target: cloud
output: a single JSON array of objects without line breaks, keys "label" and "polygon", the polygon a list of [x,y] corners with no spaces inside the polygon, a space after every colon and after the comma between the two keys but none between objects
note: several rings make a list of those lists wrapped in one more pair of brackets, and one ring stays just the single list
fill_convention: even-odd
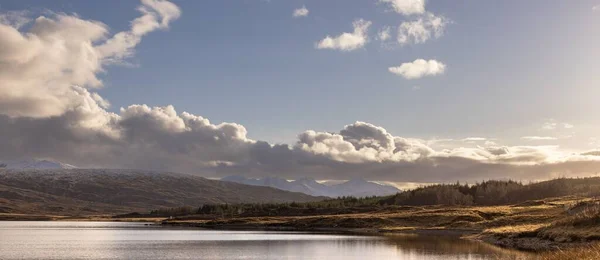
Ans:
[{"label": "cloud", "polygon": [[593,11],[597,11],[600,10],[600,5],[595,5],[597,6],[593,6],[592,9]]},{"label": "cloud", "polygon": [[543,124],[541,128],[544,130],[554,130],[562,126],[562,128],[567,129],[571,129],[575,126],[569,123],[560,123],[553,119],[550,119],[543,123]]},{"label": "cloud", "polygon": [[377,35],[377,39],[381,41],[385,41],[391,38],[391,27],[389,26],[384,26],[383,28],[379,30]]},{"label": "cloud", "polygon": [[296,9],[293,12],[293,17],[304,17],[308,16],[309,12],[309,11],[304,5],[302,8]]},{"label": "cloud", "polygon": [[[81,105],[81,88],[92,90],[103,85],[97,74],[103,71],[103,66],[130,56],[134,47],[140,42],[142,35],[159,28],[166,28],[171,20],[179,17],[179,9],[170,2],[144,0],[139,8],[143,15],[132,22],[131,31],[121,32],[108,39],[108,29],[104,23],[62,14],[54,14],[50,16],[41,16],[33,20],[31,25],[27,31],[20,31],[20,23],[3,22],[0,26],[0,50],[0,83],[0,110],[4,114],[12,116],[46,117],[60,115]],[[26,18],[15,18],[16,15],[9,13],[9,18],[3,13],[4,20],[23,20]]]},{"label": "cloud", "polygon": [[[143,1],[140,9],[142,16],[133,21],[129,30],[110,37],[108,27],[103,23],[67,15],[41,16],[20,29],[16,23],[2,23],[0,27],[0,97],[0,159],[7,160],[25,158],[48,158],[84,167],[133,168],[181,172],[213,177],[238,174],[250,177],[276,175],[292,179],[304,176],[319,179],[345,180],[358,177],[378,181],[427,182],[479,181],[486,179],[506,178],[533,180],[562,176],[584,176],[594,174],[600,166],[600,158],[591,154],[573,154],[562,152],[558,146],[504,146],[486,142],[484,147],[455,147],[447,149],[434,149],[433,144],[442,140],[425,140],[395,135],[381,126],[359,121],[345,126],[337,132],[309,130],[300,133],[293,144],[273,144],[249,138],[247,129],[242,125],[232,122],[214,123],[201,116],[185,112],[179,112],[171,105],[151,107],[140,103],[121,108],[114,113],[107,110],[110,103],[93,90],[103,85],[97,75],[105,72],[104,68],[134,54],[134,50],[142,36],[154,30],[167,28],[170,22],[179,16],[179,9],[171,3],[163,1]],[[427,64],[425,72],[411,72],[407,75],[415,75],[433,73]],[[357,26],[363,28],[366,34],[367,22],[362,21]],[[26,26],[28,31],[19,31]]]},{"label": "cloud", "polygon": [[445,73],[446,65],[440,62],[435,60],[430,60],[418,59],[412,62],[403,63],[399,66],[395,67],[389,67],[388,70],[392,73],[403,77],[406,79],[417,79],[426,76],[432,76],[439,75]]},{"label": "cloud", "polygon": [[557,140],[557,138],[556,137],[542,136],[524,136],[520,138],[523,140],[534,141],[551,140]]},{"label": "cloud", "polygon": [[415,44],[420,44],[425,42],[432,38],[439,38],[444,34],[445,28],[450,22],[448,19],[442,16],[437,16],[431,13],[426,13],[425,15],[415,20],[402,22],[398,27],[398,33],[397,40],[400,45]]},{"label": "cloud", "polygon": [[405,15],[421,14],[425,12],[425,0],[379,0],[379,2],[389,4],[390,7],[396,12]]},{"label": "cloud", "polygon": [[552,130],[556,128],[557,124],[556,122],[546,122],[542,125],[542,129],[547,130]]},{"label": "cloud", "polygon": [[487,139],[488,138],[478,137],[468,137],[461,140],[464,142],[473,142],[486,141]]},{"label": "cloud", "polygon": [[364,46],[368,41],[368,37],[367,33],[371,23],[370,21],[366,21],[362,19],[360,19],[353,22],[354,31],[351,33],[342,33],[341,35],[333,37],[328,36],[317,43],[316,46],[317,49],[331,49],[345,51],[350,51],[355,50]]},{"label": "cloud", "polygon": [[103,59],[118,63],[124,59],[133,55],[133,48],[141,41],[141,37],[150,32],[160,29],[167,29],[171,21],[179,18],[181,14],[180,9],[174,4],[170,2],[162,0],[142,0],[142,4],[138,9],[143,15],[132,21],[130,30],[118,33],[97,48],[100,54]]},{"label": "cloud", "polygon": [[0,24],[3,24],[8,25],[17,29],[21,28],[21,27],[30,22],[31,22],[31,20],[28,16],[29,12],[25,11],[10,11],[0,14]]},{"label": "cloud", "polygon": [[581,155],[590,156],[600,156],[600,151],[596,151],[598,150],[594,151],[590,151],[582,153]]}]

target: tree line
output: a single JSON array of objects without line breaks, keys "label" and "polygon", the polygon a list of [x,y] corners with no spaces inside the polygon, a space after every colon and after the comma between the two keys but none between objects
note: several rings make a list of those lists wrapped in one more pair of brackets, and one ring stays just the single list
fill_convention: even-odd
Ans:
[{"label": "tree line", "polygon": [[470,185],[466,183],[442,184],[429,185],[401,192],[391,196],[358,198],[352,197],[343,197],[312,202],[270,203],[211,204],[205,204],[195,208],[191,207],[169,208],[154,210],[149,215],[158,216],[184,216],[189,215],[213,217],[286,216],[293,216],[358,213],[404,206],[445,205],[499,205],[516,204],[530,200],[534,200],[571,195],[600,196],[600,177],[591,177],[589,178],[562,178],[541,182],[524,184],[513,180],[503,181],[491,180]]}]

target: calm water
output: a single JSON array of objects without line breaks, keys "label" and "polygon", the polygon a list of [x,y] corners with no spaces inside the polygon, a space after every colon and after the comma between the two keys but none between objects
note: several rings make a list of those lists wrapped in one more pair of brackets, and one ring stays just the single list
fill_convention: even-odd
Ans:
[{"label": "calm water", "polygon": [[329,260],[340,259],[476,259],[516,258],[514,253],[479,243],[448,237],[399,236],[381,237],[278,232],[234,231],[214,231],[195,229],[178,229],[156,226],[147,226],[141,223],[89,222],[0,222],[0,259],[325,259]]}]

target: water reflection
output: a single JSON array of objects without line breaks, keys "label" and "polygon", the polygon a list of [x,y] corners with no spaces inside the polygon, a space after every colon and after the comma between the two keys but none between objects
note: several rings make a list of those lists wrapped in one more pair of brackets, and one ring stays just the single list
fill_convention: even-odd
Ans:
[{"label": "water reflection", "polygon": [[215,231],[192,229],[167,228],[154,226],[147,226],[137,223],[85,222],[0,222],[0,259],[329,259],[474,259],[517,258],[521,255],[484,244],[448,237],[419,236],[409,235],[383,237],[279,232],[225,231]]},{"label": "water reflection", "polygon": [[392,246],[394,246],[405,255],[421,255],[426,257],[422,259],[527,259],[532,257],[532,255],[513,250],[507,250],[484,243],[462,239],[456,236],[414,235],[407,234],[403,235],[396,234],[388,236],[386,242]]}]

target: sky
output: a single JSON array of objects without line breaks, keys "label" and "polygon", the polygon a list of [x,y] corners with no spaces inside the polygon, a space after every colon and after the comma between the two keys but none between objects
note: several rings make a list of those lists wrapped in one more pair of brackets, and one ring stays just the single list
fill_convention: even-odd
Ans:
[{"label": "sky", "polygon": [[230,1],[63,1],[0,1],[0,100],[1,159],[50,158],[83,167],[138,168],[192,173],[213,177],[235,174],[253,176],[312,177],[318,179],[348,179],[357,177],[381,181],[434,182],[504,178],[537,180],[561,176],[588,176],[600,171],[600,118],[595,114],[600,76],[596,63],[600,57],[600,1],[426,1],[420,0],[308,1],[252,0]]}]

